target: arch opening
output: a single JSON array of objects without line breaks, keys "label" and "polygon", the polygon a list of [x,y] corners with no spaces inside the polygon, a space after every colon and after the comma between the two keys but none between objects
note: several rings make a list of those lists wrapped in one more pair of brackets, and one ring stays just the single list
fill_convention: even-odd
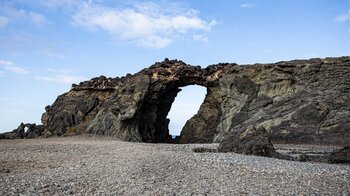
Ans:
[{"label": "arch opening", "polygon": [[[139,122],[138,129],[143,142],[156,143],[175,143],[178,141],[172,138],[172,134],[177,135],[185,128],[184,124],[196,114],[198,113],[200,107],[204,102],[206,95],[208,91],[206,86],[191,83],[181,84],[170,85],[165,88],[150,92],[147,96],[139,112]],[[179,103],[175,103],[175,110],[173,109],[174,105],[175,97]],[[170,128],[171,134],[169,130],[169,123],[172,123]],[[177,97],[178,94],[181,94],[181,98]],[[171,109],[174,110],[168,115]],[[169,118],[173,120],[171,122]]]},{"label": "arch opening", "polygon": [[188,120],[192,118],[196,114],[197,114],[204,100],[207,93],[207,88],[199,85],[189,85],[181,88],[180,87],[181,91],[176,96],[174,101],[171,106],[170,110],[167,116],[168,119],[170,119],[169,126],[169,135],[174,139],[180,136],[182,130]]}]

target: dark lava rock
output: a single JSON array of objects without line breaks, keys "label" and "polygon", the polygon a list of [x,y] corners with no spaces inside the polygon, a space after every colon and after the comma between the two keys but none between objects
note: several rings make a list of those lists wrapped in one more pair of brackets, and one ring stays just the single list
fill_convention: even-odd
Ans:
[{"label": "dark lava rock", "polygon": [[302,162],[313,162],[326,163],[330,163],[330,160],[328,156],[322,155],[315,155],[299,154],[301,155],[297,156],[295,160]]},{"label": "dark lava rock", "polygon": [[[71,91],[58,97],[54,104],[46,108],[46,113],[43,114],[42,121],[45,127],[44,135],[66,135],[67,131],[78,134],[83,133],[88,133],[112,136],[125,141],[146,142],[173,142],[169,132],[168,125],[170,121],[167,116],[175,99],[181,87],[195,84],[207,87],[209,92],[205,99],[197,116],[190,120],[184,129],[183,134],[178,140],[179,143],[208,142],[213,142],[216,128],[220,120],[221,115],[220,102],[221,101],[219,79],[223,72],[223,67],[219,66],[215,69],[208,71],[197,66],[191,66],[186,64],[181,61],[167,59],[164,61],[156,64],[133,75],[114,80],[103,77],[94,78],[88,81],[72,86]],[[227,68],[237,66],[235,65],[226,65]]]},{"label": "dark lava rock", "polygon": [[38,138],[44,131],[44,127],[43,125],[39,125],[27,123],[26,124],[22,123],[17,127],[19,128],[15,129],[11,132],[4,133],[0,134],[0,139],[10,139],[27,138]]},{"label": "dark lava rock", "polygon": [[220,79],[221,110],[222,114],[216,130],[214,141],[218,142],[222,141],[227,133],[245,130],[248,126],[253,125],[257,127],[263,126],[268,132],[269,137],[272,142],[295,143],[347,145],[350,140],[350,93],[350,57],[341,57],[339,58],[333,58],[302,60],[297,60],[286,62],[280,62],[273,64],[261,64],[242,66],[235,70],[230,71],[223,74]]},{"label": "dark lava rock", "polygon": [[[349,145],[350,135],[350,57],[331,58],[287,61],[270,64],[240,65],[234,64],[221,64],[211,65],[203,69],[198,66],[191,66],[181,61],[166,59],[134,74],[129,74],[124,77],[109,78],[102,76],[73,85],[70,91],[58,97],[54,103],[47,107],[42,119],[44,130],[40,135],[44,137],[88,133],[112,136],[120,140],[140,142],[173,142],[169,134],[168,125],[170,121],[167,116],[173,102],[182,87],[195,84],[207,87],[207,94],[197,114],[187,121],[177,142],[182,143],[206,143],[226,141],[225,137],[234,134],[238,134],[240,130],[247,130],[249,126],[264,127],[272,142]],[[23,137],[22,134],[15,132],[12,137]]]},{"label": "dark lava rock", "polygon": [[329,155],[329,162],[332,163],[350,163],[350,146],[348,146],[341,149],[337,150],[336,150]]},{"label": "dark lava rock", "polygon": [[247,127],[249,128],[239,132],[232,132],[228,134],[225,138],[220,144],[218,148],[218,152],[233,152],[241,154],[250,155],[263,156],[270,157],[274,157],[278,154],[275,150],[271,142],[268,137],[268,135],[264,127],[256,128],[252,126]]},{"label": "dark lava rock", "polygon": [[297,157],[296,160],[304,162],[321,162],[325,163],[342,164],[349,164],[350,162],[350,147],[348,146],[343,148],[332,151],[334,152],[323,154],[325,155],[314,155],[302,154]]}]

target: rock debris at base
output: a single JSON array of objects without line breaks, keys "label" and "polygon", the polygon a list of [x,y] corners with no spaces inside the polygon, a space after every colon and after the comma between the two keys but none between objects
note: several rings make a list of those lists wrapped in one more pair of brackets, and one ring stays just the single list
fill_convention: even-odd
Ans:
[{"label": "rock debris at base", "polygon": [[[218,144],[156,144],[134,143],[116,141],[109,138],[92,136],[79,136],[73,137],[21,140],[0,140],[0,195],[70,195],[106,195],[110,194],[125,195],[243,195],[247,194],[270,195],[350,195],[350,165],[301,162],[290,161],[261,157],[240,155],[233,153],[194,153],[192,149],[201,147],[210,148],[216,148]],[[277,145],[279,149],[284,145]]]}]

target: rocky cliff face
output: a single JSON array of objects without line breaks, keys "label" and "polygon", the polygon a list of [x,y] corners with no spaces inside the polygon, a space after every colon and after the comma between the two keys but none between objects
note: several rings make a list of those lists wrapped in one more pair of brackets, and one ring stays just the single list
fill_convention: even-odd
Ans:
[{"label": "rocky cliff face", "polygon": [[223,75],[220,81],[221,91],[223,100],[221,105],[223,113],[215,140],[220,141],[225,133],[233,131],[245,130],[249,125],[262,126],[267,130],[272,141],[285,142],[316,143],[328,143],[348,145],[350,140],[350,98],[350,58],[346,57],[342,58],[333,58],[321,59],[301,60],[285,62],[280,62],[275,64],[244,66],[239,67],[231,72]]},{"label": "rocky cliff face", "polygon": [[270,139],[274,142],[321,143],[328,143],[346,145],[350,140],[350,57],[319,59],[299,60],[269,64],[242,65],[232,64],[222,64],[212,65],[205,68],[190,66],[181,61],[167,59],[135,74],[119,78],[107,78],[103,76],[73,85],[70,91],[58,97],[52,105],[47,107],[42,119],[45,130],[41,136],[89,133],[113,136],[122,140],[142,142],[172,142],[168,129],[169,119],[166,118],[180,87],[196,84],[207,88],[207,94],[197,114],[188,121],[182,131],[178,143],[213,142],[221,142],[226,136],[233,132],[241,132],[247,129],[250,125],[265,128]]}]

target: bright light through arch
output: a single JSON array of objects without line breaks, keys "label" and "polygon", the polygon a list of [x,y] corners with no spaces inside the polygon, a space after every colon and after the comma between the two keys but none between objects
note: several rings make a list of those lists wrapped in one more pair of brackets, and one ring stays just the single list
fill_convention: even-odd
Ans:
[{"label": "bright light through arch", "polygon": [[178,93],[176,98],[171,107],[171,109],[167,117],[168,118],[170,119],[169,129],[170,135],[176,136],[180,135],[180,133],[186,122],[197,113],[200,107],[200,106],[203,102],[207,91],[206,87],[201,86],[197,85],[189,85],[191,86],[181,87],[182,91]]}]

